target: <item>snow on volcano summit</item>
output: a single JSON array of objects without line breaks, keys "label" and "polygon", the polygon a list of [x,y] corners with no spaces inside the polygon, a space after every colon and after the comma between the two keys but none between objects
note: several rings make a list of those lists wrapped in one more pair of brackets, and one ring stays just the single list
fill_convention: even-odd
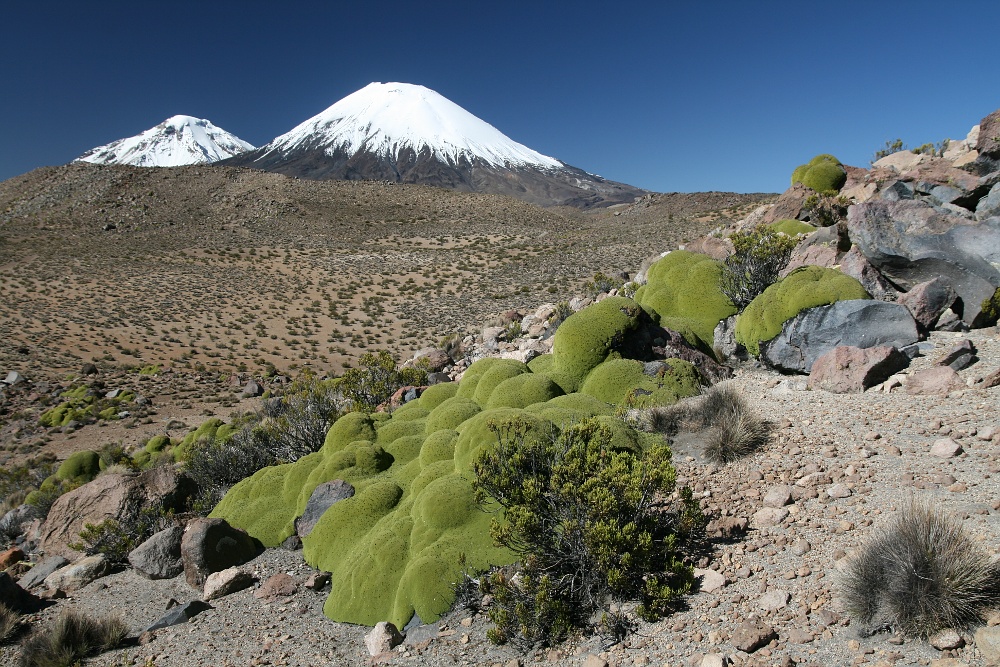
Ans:
[{"label": "snow on volcano summit", "polygon": [[262,155],[320,149],[329,156],[338,153],[349,155],[365,152],[382,158],[393,159],[407,148],[419,155],[426,148],[436,160],[455,165],[463,158],[469,161],[478,160],[495,167],[526,167],[560,169],[565,166],[560,161],[543,155],[511,139],[495,128],[433,90],[415,84],[375,82],[364,87],[275,139],[260,151]]},{"label": "snow on volcano summit", "polygon": [[177,115],[138,135],[117,140],[109,144],[92,149],[75,160],[101,164],[123,164],[146,167],[169,167],[216,162],[253,149],[252,145],[216,126],[207,120],[181,115]]}]

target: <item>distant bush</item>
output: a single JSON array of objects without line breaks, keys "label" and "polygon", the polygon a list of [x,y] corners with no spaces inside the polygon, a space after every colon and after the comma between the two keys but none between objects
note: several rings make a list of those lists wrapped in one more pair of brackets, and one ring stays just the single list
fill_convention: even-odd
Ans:
[{"label": "distant bush", "polygon": [[982,622],[984,613],[998,603],[998,568],[988,553],[966,534],[958,520],[944,511],[912,502],[897,514],[891,522],[868,541],[850,560],[840,579],[841,593],[848,613],[866,635],[888,628],[908,636],[925,637],[944,628],[965,629]]},{"label": "distant bush", "polygon": [[0,468],[0,498],[7,510],[12,509],[23,502],[28,493],[38,489],[45,479],[52,475],[56,468],[56,457],[52,454],[46,454],[31,458],[21,465],[10,468]]},{"label": "distant bush", "polygon": [[759,295],[769,286],[777,281],[781,272],[787,265],[797,242],[795,238],[787,236],[767,227],[758,227],[752,230],[736,232],[729,237],[735,250],[723,263],[719,288],[737,310],[741,312]]},{"label": "distant bush", "polygon": [[623,288],[624,280],[618,277],[608,276],[601,272],[596,272],[591,280],[587,281],[584,285],[583,290],[587,296],[594,297],[603,293],[609,293],[611,290]]},{"label": "distant bush", "polygon": [[417,367],[398,369],[396,361],[389,352],[383,350],[376,353],[367,353],[360,358],[360,368],[347,370],[337,382],[337,386],[347,401],[350,411],[373,412],[380,406],[388,402],[394,392],[404,386],[426,384],[427,370]]},{"label": "distant bush", "polygon": [[129,629],[128,625],[122,617],[115,615],[97,618],[87,616],[75,611],[67,610],[49,625],[37,630],[27,637],[21,646],[20,667],[70,667],[85,658],[120,646],[127,636]]},{"label": "distant bush", "polygon": [[488,614],[495,626],[487,634],[496,644],[514,640],[526,645],[551,644],[563,640],[573,629],[594,627],[594,613],[605,609],[601,622],[616,635],[628,627],[628,621],[608,612],[609,603],[638,599],[637,615],[650,621],[668,613],[681,595],[689,593],[694,583],[693,570],[683,562],[683,544],[704,525],[700,511],[687,490],[674,502],[675,476],[667,446],[654,446],[644,453],[612,446],[612,431],[599,420],[589,419],[563,430],[559,436],[547,441],[525,437],[530,427],[517,421],[488,422],[497,439],[496,447],[485,449],[474,464],[476,494],[481,503],[495,502],[505,509],[504,519],[494,519],[491,532],[497,544],[511,549],[521,560],[514,572],[499,568],[482,577],[483,591],[495,597]]},{"label": "distant bush", "polygon": [[876,150],[870,162],[872,164],[883,158],[895,153],[904,151],[908,149],[901,139],[898,138],[892,141],[887,140],[881,149]]}]

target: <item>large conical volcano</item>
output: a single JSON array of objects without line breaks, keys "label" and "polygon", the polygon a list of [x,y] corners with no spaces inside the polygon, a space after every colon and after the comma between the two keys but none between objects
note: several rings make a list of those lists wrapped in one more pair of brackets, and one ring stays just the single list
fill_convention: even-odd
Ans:
[{"label": "large conical volcano", "polygon": [[382,180],[431,185],[465,191],[505,194],[540,205],[602,206],[632,201],[644,191],[606,180],[539,153],[507,137],[499,130],[432,90],[422,86],[402,83],[373,83],[348,96],[260,148],[227,160],[226,164],[249,166],[293,176],[313,179]]}]

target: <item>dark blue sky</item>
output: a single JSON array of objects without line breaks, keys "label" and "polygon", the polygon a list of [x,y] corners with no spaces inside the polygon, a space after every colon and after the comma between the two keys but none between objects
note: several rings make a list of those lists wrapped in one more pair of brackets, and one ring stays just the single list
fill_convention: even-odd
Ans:
[{"label": "dark blue sky", "polygon": [[175,113],[202,117],[259,146],[371,81],[401,81],[429,86],[528,147],[605,177],[658,191],[782,191],[793,168],[819,152],[832,152],[845,163],[864,166],[884,141],[900,137],[911,146],[964,136],[980,118],[1000,106],[996,29],[1000,22],[1000,4],[994,0],[960,2],[685,2],[412,2],[186,2],[88,2],[7,2],[0,24],[0,181],[39,166],[65,163],[93,147],[148,129]]}]

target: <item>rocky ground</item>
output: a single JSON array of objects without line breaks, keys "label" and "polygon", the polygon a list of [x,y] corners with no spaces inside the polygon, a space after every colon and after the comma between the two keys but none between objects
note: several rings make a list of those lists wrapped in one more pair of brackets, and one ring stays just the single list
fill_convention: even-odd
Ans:
[{"label": "rocky ground", "polygon": [[[692,450],[674,452],[679,475],[701,495],[704,508],[720,524],[749,524],[745,534],[714,541],[712,553],[700,565],[705,568],[704,591],[688,599],[689,608],[654,624],[643,624],[622,643],[608,646],[596,638],[581,638],[554,649],[524,652],[510,646],[494,647],[484,636],[490,624],[483,616],[458,609],[435,625],[411,630],[405,644],[373,660],[394,664],[444,665],[459,664],[711,665],[718,655],[734,665],[987,665],[1000,658],[978,648],[972,634],[963,635],[958,647],[940,650],[925,642],[883,633],[863,639],[847,619],[835,592],[844,559],[898,509],[915,499],[940,507],[957,517],[989,554],[996,554],[1000,527],[1000,489],[995,481],[1000,470],[1000,389],[963,389],[939,396],[910,396],[904,387],[848,395],[805,390],[803,377],[786,377],[748,365],[741,368],[733,381],[759,412],[775,421],[776,430],[769,446],[749,458],[722,467],[705,464]],[[252,588],[212,601],[213,609],[194,617],[189,623],[154,632],[146,644],[96,658],[92,664],[219,665],[263,665],[370,664],[363,637],[370,629],[331,622],[322,615],[323,594],[300,585],[313,571],[302,562],[300,552],[272,548],[245,566],[262,581],[277,573],[287,573],[300,584],[292,596],[260,600]],[[154,583],[129,570],[99,580],[39,614],[42,621],[68,607],[102,613],[112,609],[126,614],[135,636],[164,613],[172,599],[182,603],[199,596],[181,577]],[[960,334],[939,331],[930,337],[935,347],[916,359],[906,373],[930,367],[937,356],[967,337],[978,348],[980,361],[960,373],[968,382],[1000,367],[1000,335],[992,328]],[[932,445],[946,437],[961,445],[962,453],[945,459],[931,454]],[[754,638],[764,642],[760,649],[745,652]],[[13,660],[13,648],[3,648],[2,659]],[[1000,628],[988,627],[981,633],[1000,634]]]}]

